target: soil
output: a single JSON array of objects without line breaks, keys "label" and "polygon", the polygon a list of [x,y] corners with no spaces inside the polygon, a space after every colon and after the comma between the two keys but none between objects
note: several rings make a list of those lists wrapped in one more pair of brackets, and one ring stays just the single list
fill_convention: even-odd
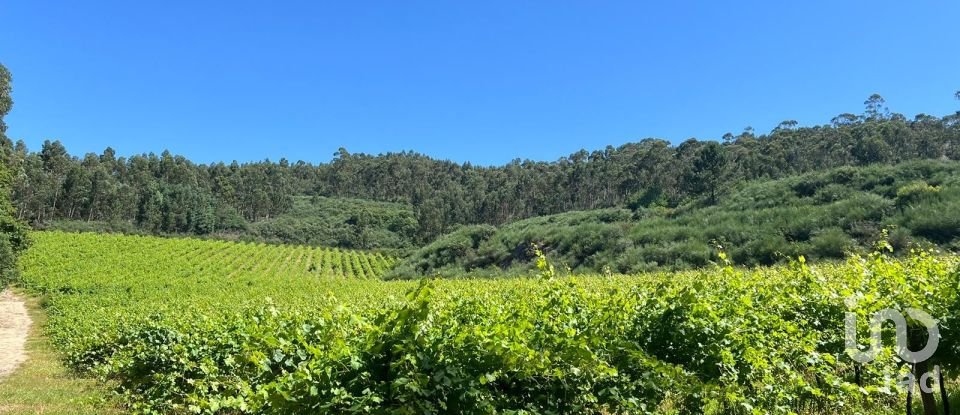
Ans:
[{"label": "soil", "polygon": [[7,290],[0,293],[0,378],[12,373],[18,366],[26,360],[25,345],[31,322],[23,299]]}]

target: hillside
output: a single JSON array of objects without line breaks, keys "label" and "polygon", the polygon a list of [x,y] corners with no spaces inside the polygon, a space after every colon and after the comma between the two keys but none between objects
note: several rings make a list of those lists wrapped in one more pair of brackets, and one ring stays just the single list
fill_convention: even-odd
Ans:
[{"label": "hillside", "polygon": [[248,239],[295,244],[363,249],[406,249],[416,246],[415,234],[418,225],[411,208],[403,204],[344,198],[310,197],[300,196],[294,198],[292,207],[286,212],[276,217],[254,223],[249,231],[243,237]]},{"label": "hillside", "polygon": [[172,239],[146,236],[109,235],[90,233],[33,232],[30,236],[36,246],[23,259],[28,267],[40,259],[46,274],[42,276],[33,276],[30,280],[32,286],[46,290],[70,292],[90,288],[71,285],[67,282],[89,277],[106,278],[120,284],[120,279],[135,281],[149,280],[148,276],[161,274],[184,283],[210,277],[229,278],[236,282],[242,282],[249,278],[291,278],[376,279],[392,266],[395,260],[391,257],[358,251],[288,245],[275,245],[181,238]]},{"label": "hillside", "polygon": [[628,273],[662,268],[681,269],[705,266],[716,259],[716,245],[724,246],[734,263],[744,265],[768,265],[801,255],[811,258],[843,258],[846,253],[870,249],[886,228],[894,249],[901,250],[913,245],[936,245],[949,250],[960,248],[960,163],[945,161],[924,161],[889,166],[845,167],[776,180],[746,183],[724,195],[713,205],[703,198],[673,209],[655,204],[628,209],[606,209],[566,213],[522,220],[498,228],[491,226],[467,226],[444,236],[414,253],[388,275],[397,278],[433,274],[459,275],[465,272],[487,275],[527,271],[533,258],[532,245],[538,246],[559,264],[579,272],[609,272]]},{"label": "hillside", "polygon": [[[960,113],[939,117],[920,114],[912,118],[888,111],[882,96],[870,96],[861,115],[841,114],[825,125],[803,126],[788,120],[764,135],[749,128],[738,134],[726,134],[720,140],[692,139],[675,143],[653,137],[599,149],[578,151],[554,161],[516,160],[501,166],[480,166],[433,158],[414,152],[367,155],[339,149],[330,162],[314,163],[290,160],[201,164],[168,152],[122,156],[110,147],[100,153],[72,154],[59,141],[47,141],[38,149],[29,149],[22,141],[0,138],[0,152],[10,172],[14,216],[42,229],[67,221],[108,224],[111,229],[157,234],[248,236],[251,227],[267,228],[265,237],[306,243],[313,238],[275,221],[291,212],[299,217],[298,196],[354,199],[401,204],[409,209],[415,221],[403,220],[401,235],[413,226],[411,235],[398,236],[394,230],[359,241],[361,246],[398,246],[400,237],[419,247],[462,225],[485,224],[499,226],[527,218],[577,211],[657,204],[673,209],[697,200],[717,201],[730,189],[750,181],[777,179],[844,166],[890,165],[915,160],[960,160]],[[340,235],[325,234],[314,238],[321,243],[354,248],[357,242]],[[308,155],[303,157],[327,159],[326,155]],[[320,217],[315,224],[330,224]]]},{"label": "hillside", "polygon": [[[842,340],[846,293],[861,292],[871,300],[860,303],[865,313],[909,303],[950,321],[958,319],[956,257],[918,254],[905,261],[876,254],[835,265],[778,267],[747,270],[724,267],[690,272],[613,276],[557,277],[544,262],[532,278],[440,280],[416,282],[328,277],[312,270],[318,250],[212,241],[90,234],[34,233],[36,243],[21,259],[24,289],[41,298],[50,315],[46,331],[70,368],[83,375],[110,378],[119,402],[134,413],[269,414],[314,413],[474,413],[478,407],[489,413],[792,413],[799,414],[846,413],[901,414],[903,397],[881,387],[884,373],[898,369],[899,361],[885,357],[864,368],[846,357]],[[942,347],[936,360],[954,369],[956,348]],[[943,326],[944,342],[957,338],[955,325]],[[894,345],[884,344],[883,357],[895,354]]]}]

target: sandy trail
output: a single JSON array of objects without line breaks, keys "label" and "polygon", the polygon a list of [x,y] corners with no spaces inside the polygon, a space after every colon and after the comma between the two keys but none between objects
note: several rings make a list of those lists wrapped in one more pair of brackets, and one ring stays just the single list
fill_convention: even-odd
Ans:
[{"label": "sandy trail", "polygon": [[0,292],[0,378],[12,373],[27,358],[24,348],[31,322],[24,301],[8,290]]}]

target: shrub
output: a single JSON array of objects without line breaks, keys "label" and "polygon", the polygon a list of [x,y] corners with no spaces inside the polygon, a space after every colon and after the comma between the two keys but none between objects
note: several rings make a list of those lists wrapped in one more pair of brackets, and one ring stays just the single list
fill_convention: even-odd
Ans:
[{"label": "shrub", "polygon": [[732,247],[731,252],[731,257],[738,263],[749,265],[771,265],[791,256],[795,250],[791,245],[782,235],[770,234],[765,234],[753,240],[741,247]]},{"label": "shrub", "polygon": [[855,246],[856,242],[840,228],[829,228],[818,232],[811,240],[810,243],[812,250],[811,254],[820,258],[842,258]]},{"label": "shrub", "polygon": [[896,205],[902,208],[925,199],[936,197],[940,190],[940,188],[932,186],[923,181],[916,181],[898,188],[896,194]]},{"label": "shrub", "polygon": [[908,251],[915,242],[912,237],[910,230],[901,227],[897,227],[889,232],[888,241],[895,252],[900,253]]},{"label": "shrub", "polygon": [[836,183],[832,183],[818,190],[814,196],[814,199],[820,204],[827,204],[848,198],[853,192],[849,187]]},{"label": "shrub", "polygon": [[920,236],[936,243],[941,244],[949,243],[960,235],[960,201],[948,203],[940,203],[911,207],[906,210],[901,222],[903,226],[910,229],[914,235]]}]

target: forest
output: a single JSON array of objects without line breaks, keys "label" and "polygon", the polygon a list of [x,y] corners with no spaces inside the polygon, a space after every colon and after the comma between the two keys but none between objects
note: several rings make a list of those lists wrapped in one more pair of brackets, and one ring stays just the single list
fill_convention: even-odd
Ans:
[{"label": "forest", "polygon": [[[405,205],[413,213],[414,231],[403,234],[405,245],[422,245],[461,225],[481,224],[500,225],[527,218],[566,212],[606,208],[662,207],[672,209],[696,200],[714,205],[721,196],[745,182],[780,178],[833,167],[899,163],[912,160],[960,160],[960,113],[939,117],[920,114],[911,118],[889,111],[880,94],[868,98],[863,113],[838,115],[828,124],[804,127],[789,119],[767,134],[758,134],[750,127],[738,134],[725,134],[720,141],[691,139],[674,146],[666,140],[651,138],[590,152],[582,150],[552,162],[516,160],[502,166],[480,166],[435,159],[412,151],[376,155],[354,154],[341,147],[328,164],[289,160],[200,164],[169,152],[121,156],[109,147],[99,154],[72,155],[60,141],[47,141],[38,149],[28,149],[24,143],[3,136],[0,145],[4,162],[10,172],[15,217],[42,229],[66,221],[80,221],[100,227],[134,230],[155,234],[232,235],[257,235],[254,224],[295,211],[295,195],[359,199]],[[375,248],[394,244],[373,240],[337,242],[342,247]],[[363,208],[348,216],[357,233],[364,233]],[[324,155],[302,154],[304,159],[322,159]]]}]

